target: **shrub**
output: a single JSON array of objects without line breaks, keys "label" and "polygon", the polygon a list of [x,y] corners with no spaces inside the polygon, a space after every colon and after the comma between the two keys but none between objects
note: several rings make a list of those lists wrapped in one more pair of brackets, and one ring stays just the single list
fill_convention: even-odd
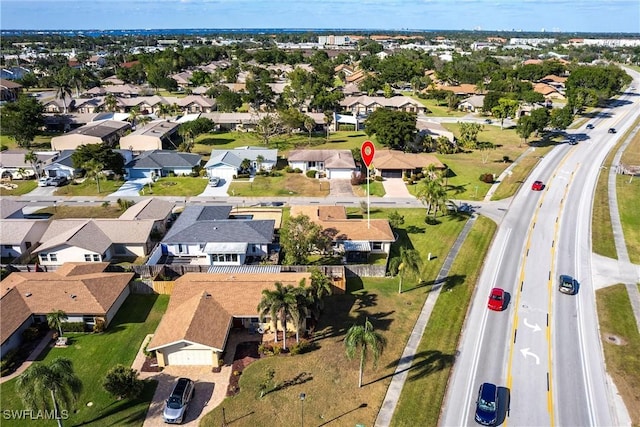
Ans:
[{"label": "shrub", "polygon": [[485,173],[481,175],[479,179],[483,182],[488,183],[493,183],[494,181],[494,177],[492,173]]},{"label": "shrub", "polygon": [[103,386],[105,390],[115,397],[120,398],[129,398],[133,399],[139,396],[144,386],[144,382],[138,378],[139,373],[135,370],[120,364],[118,364],[108,371],[103,381]]},{"label": "shrub", "polygon": [[285,172],[288,173],[293,173],[294,171],[294,169],[290,166],[289,165],[285,167]]},{"label": "shrub", "polygon": [[104,320],[100,319],[96,319],[95,323],[93,327],[93,332],[95,333],[99,333],[103,332],[105,328],[105,324]]},{"label": "shrub", "polygon": [[299,168],[295,168],[294,171],[294,173],[302,173],[302,170]]},{"label": "shrub", "polygon": [[361,174],[353,174],[351,178],[351,184],[354,185],[360,185],[364,183],[365,181],[365,176]]},{"label": "shrub", "polygon": [[375,181],[381,182],[383,181],[383,177],[379,175],[376,175],[374,178]]},{"label": "shrub", "polygon": [[272,171],[268,172],[268,176],[275,177],[277,177],[282,176],[282,173],[278,171],[274,170],[270,170]]},{"label": "shrub", "polygon": [[20,360],[20,351],[17,347],[13,349],[8,351],[4,358],[0,362],[0,376],[4,376],[8,375],[15,370],[17,364]]},{"label": "shrub", "polygon": [[309,178],[315,178],[316,176],[317,171],[313,170],[309,170],[306,172],[306,176]]},{"label": "shrub", "polygon": [[61,326],[63,332],[85,332],[85,323],[83,322],[63,322],[62,321]]},{"label": "shrub", "polygon": [[22,338],[26,341],[32,341],[36,339],[40,336],[40,330],[36,327],[32,326],[25,329],[22,333]]},{"label": "shrub", "polygon": [[104,201],[101,206],[103,207],[101,208],[108,208],[110,206],[110,202],[108,201]]},{"label": "shrub", "polygon": [[305,340],[302,340],[292,346],[291,345],[290,352],[293,356],[294,355],[307,353],[315,348],[315,344],[309,341]]}]

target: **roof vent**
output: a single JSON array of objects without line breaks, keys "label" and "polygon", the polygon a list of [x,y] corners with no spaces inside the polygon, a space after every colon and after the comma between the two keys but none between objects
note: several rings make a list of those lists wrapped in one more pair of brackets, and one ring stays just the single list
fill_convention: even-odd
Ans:
[{"label": "roof vent", "polygon": [[24,294],[26,295],[24,296],[28,297],[32,296],[32,293],[30,292],[28,292]]},{"label": "roof vent", "polygon": [[75,294],[71,294],[70,296],[73,300],[74,299],[77,297]]}]

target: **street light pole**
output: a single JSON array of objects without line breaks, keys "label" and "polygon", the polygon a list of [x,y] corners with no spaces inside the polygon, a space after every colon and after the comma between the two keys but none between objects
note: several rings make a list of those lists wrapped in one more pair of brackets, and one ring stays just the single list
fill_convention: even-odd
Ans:
[{"label": "street light pole", "polygon": [[304,393],[300,393],[299,397],[301,402],[301,426],[304,427],[304,401],[306,397],[306,394]]}]

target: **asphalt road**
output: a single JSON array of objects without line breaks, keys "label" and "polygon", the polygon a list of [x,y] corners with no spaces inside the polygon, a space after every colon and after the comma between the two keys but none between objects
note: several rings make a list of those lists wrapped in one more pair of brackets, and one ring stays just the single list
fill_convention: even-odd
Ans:
[{"label": "asphalt road", "polygon": [[[560,145],[545,157],[514,198],[500,226],[485,263],[465,325],[453,374],[450,380],[441,422],[445,426],[474,425],[475,402],[479,384],[490,381],[499,387],[498,424],[511,424],[517,426],[560,425],[601,426],[620,425],[613,388],[605,371],[595,307],[595,293],[591,279],[591,203],[600,166],[607,154],[640,112],[638,95],[631,94],[621,97],[620,102],[591,121],[595,126],[594,130],[579,129],[579,145]],[[502,312],[490,312],[486,306],[490,288],[503,287],[508,292],[508,307]],[[580,283],[579,293],[573,296],[560,294],[557,289],[558,274],[572,274]],[[531,185],[538,178],[547,184],[542,192],[532,192]],[[615,135],[606,132],[611,126],[619,130]]]}]

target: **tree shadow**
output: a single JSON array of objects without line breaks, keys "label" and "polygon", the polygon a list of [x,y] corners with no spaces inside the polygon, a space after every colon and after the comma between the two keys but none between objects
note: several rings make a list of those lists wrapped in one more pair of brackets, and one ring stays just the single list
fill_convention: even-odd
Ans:
[{"label": "tree shadow", "polygon": [[372,294],[367,291],[363,291],[353,294],[355,299],[353,304],[357,306],[356,311],[360,311],[366,308],[372,307],[377,305],[377,294]]},{"label": "tree shadow", "polygon": [[360,325],[364,324],[365,320],[366,319],[370,321],[376,330],[383,330],[387,331],[390,330],[390,326],[393,321],[394,320],[389,317],[395,313],[395,311],[384,312],[370,313],[362,311],[357,311],[357,315],[355,319],[352,318],[352,324]]},{"label": "tree shadow", "polygon": [[403,293],[410,292],[422,288],[427,287],[431,288],[427,290],[427,294],[441,288],[443,289],[440,291],[448,291],[452,289],[456,286],[463,284],[465,280],[466,276],[462,275],[453,275],[442,278],[426,281],[421,280],[416,286],[409,288],[403,289]]},{"label": "tree shadow", "polygon": [[209,138],[204,138],[196,142],[200,145],[213,146],[225,145],[234,142],[234,140],[232,139],[223,138],[207,137]]},{"label": "tree shadow", "polygon": [[419,227],[414,225],[411,225],[406,228],[406,232],[409,234],[423,234],[426,230],[427,229],[423,227]]},{"label": "tree shadow", "polygon": [[[405,369],[397,371],[374,380],[364,385],[369,385],[386,379],[403,372],[409,372],[407,379],[410,381],[415,381],[448,367],[454,363],[455,359],[455,354],[445,354],[437,350],[428,350],[417,353],[413,356],[411,366]],[[407,359],[399,358],[387,365],[386,368],[391,368],[405,361]]]},{"label": "tree shadow", "polygon": [[271,390],[267,391],[264,395],[283,390],[292,386],[303,384],[312,380],[313,376],[307,372],[301,372],[293,378],[286,380],[275,385]]},{"label": "tree shadow", "polygon": [[326,421],[317,427],[321,427],[333,422],[350,413],[362,408],[366,408],[368,405],[365,403],[363,403],[356,407],[337,416],[331,419]]}]

